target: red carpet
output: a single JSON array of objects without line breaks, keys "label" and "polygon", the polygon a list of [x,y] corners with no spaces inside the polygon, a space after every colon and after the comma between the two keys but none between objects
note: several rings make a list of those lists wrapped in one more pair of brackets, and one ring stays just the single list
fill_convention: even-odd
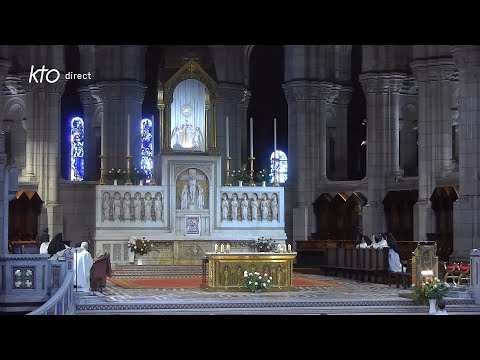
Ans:
[{"label": "red carpet", "polygon": [[[200,288],[202,280],[199,276],[196,278],[160,278],[156,279],[150,278],[109,278],[108,280],[115,285],[127,289],[140,289],[163,288],[182,288],[186,289],[193,288]],[[316,280],[297,275],[293,277],[293,287],[336,287],[340,285],[332,281],[324,281]]]}]

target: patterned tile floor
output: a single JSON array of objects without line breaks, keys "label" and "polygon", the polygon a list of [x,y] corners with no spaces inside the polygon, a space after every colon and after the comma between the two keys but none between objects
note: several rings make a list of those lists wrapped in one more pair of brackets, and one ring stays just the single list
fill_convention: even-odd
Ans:
[{"label": "patterned tile floor", "polygon": [[[332,281],[338,286],[320,287],[299,287],[297,291],[252,293],[248,292],[214,292],[201,289],[124,289],[109,283],[102,293],[98,292],[88,293],[76,293],[77,301],[77,314],[124,314],[128,313],[171,314],[246,314],[265,313],[265,309],[269,310],[268,314],[377,314],[401,312],[407,314],[425,313],[425,307],[413,306],[410,300],[399,295],[410,293],[410,289],[397,288],[382,284],[361,282],[345,278],[306,274],[302,276],[323,281]],[[480,314],[480,306],[474,306],[471,300],[459,299],[450,299],[450,306],[451,312]]]}]

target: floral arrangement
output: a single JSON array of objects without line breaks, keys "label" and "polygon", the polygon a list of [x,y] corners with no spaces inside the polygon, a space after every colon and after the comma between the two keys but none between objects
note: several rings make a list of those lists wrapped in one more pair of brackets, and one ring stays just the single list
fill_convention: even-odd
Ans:
[{"label": "floral arrangement", "polygon": [[255,292],[259,290],[266,289],[271,285],[272,281],[272,276],[269,277],[267,273],[263,274],[259,272],[250,273],[244,270],[244,274],[241,277],[242,285],[250,290],[250,291]]},{"label": "floral arrangement", "polygon": [[438,277],[434,277],[430,275],[422,276],[422,283],[416,285],[412,283],[412,290],[414,294],[419,300],[430,299],[440,299],[447,295],[449,291],[449,284],[440,280]]},{"label": "floral arrangement", "polygon": [[241,169],[233,170],[232,172],[232,176],[238,181],[248,181],[250,178],[250,173],[247,169],[247,164],[243,164]]},{"label": "floral arrangement", "polygon": [[270,181],[271,177],[271,174],[264,169],[263,169],[258,172],[257,172],[255,176],[257,181]]},{"label": "floral arrangement", "polygon": [[144,180],[148,179],[149,176],[148,175],[144,169],[140,169],[134,168],[135,169],[131,170],[131,179],[134,184],[139,184],[140,180]]},{"label": "floral arrangement", "polygon": [[150,244],[149,241],[144,238],[141,239],[137,239],[136,238],[134,242],[129,242],[128,245],[130,251],[135,253],[136,254],[141,255],[145,255],[152,250],[154,244]]},{"label": "floral arrangement", "polygon": [[126,178],[126,170],[120,169],[121,168],[116,169],[112,168],[107,173],[105,177],[108,179],[113,180],[120,180]]},{"label": "floral arrangement", "polygon": [[255,248],[257,252],[271,252],[275,250],[276,241],[272,241],[271,237],[267,239],[267,238],[262,237],[258,239],[257,240],[255,244]]}]

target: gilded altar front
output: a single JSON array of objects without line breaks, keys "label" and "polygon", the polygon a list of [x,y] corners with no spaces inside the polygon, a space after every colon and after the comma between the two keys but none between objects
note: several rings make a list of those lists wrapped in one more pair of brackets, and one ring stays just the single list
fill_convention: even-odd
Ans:
[{"label": "gilded altar front", "polygon": [[293,290],[292,282],[293,264],[297,254],[296,252],[288,253],[258,252],[228,253],[220,253],[208,252],[206,255],[208,259],[208,277],[207,288],[214,290],[230,290],[235,291],[242,288],[242,278],[244,271],[266,273],[272,277],[272,284],[269,290]]}]

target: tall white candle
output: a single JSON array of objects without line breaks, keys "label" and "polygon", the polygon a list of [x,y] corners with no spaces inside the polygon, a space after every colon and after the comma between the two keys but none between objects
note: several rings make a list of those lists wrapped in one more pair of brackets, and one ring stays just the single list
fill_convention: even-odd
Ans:
[{"label": "tall white candle", "polygon": [[127,156],[130,156],[130,114],[128,114],[127,119]]},{"label": "tall white candle", "polygon": [[226,157],[229,157],[229,118],[227,115],[226,120]]},{"label": "tall white candle", "polygon": [[276,118],[274,118],[274,119],[274,158],[276,158],[277,144],[276,127],[277,129]]},{"label": "tall white candle", "polygon": [[151,116],[152,126],[152,130],[151,128],[152,134],[152,156],[155,156],[155,151],[154,153],[155,148],[154,141],[155,133],[154,116],[154,115]]},{"label": "tall white candle", "polygon": [[251,117],[250,120],[250,158],[253,158],[253,117]]},{"label": "tall white candle", "polygon": [[104,129],[105,125],[104,121],[104,117],[102,115],[101,124],[101,155],[103,156],[105,154],[104,149],[105,151],[105,146]]}]

